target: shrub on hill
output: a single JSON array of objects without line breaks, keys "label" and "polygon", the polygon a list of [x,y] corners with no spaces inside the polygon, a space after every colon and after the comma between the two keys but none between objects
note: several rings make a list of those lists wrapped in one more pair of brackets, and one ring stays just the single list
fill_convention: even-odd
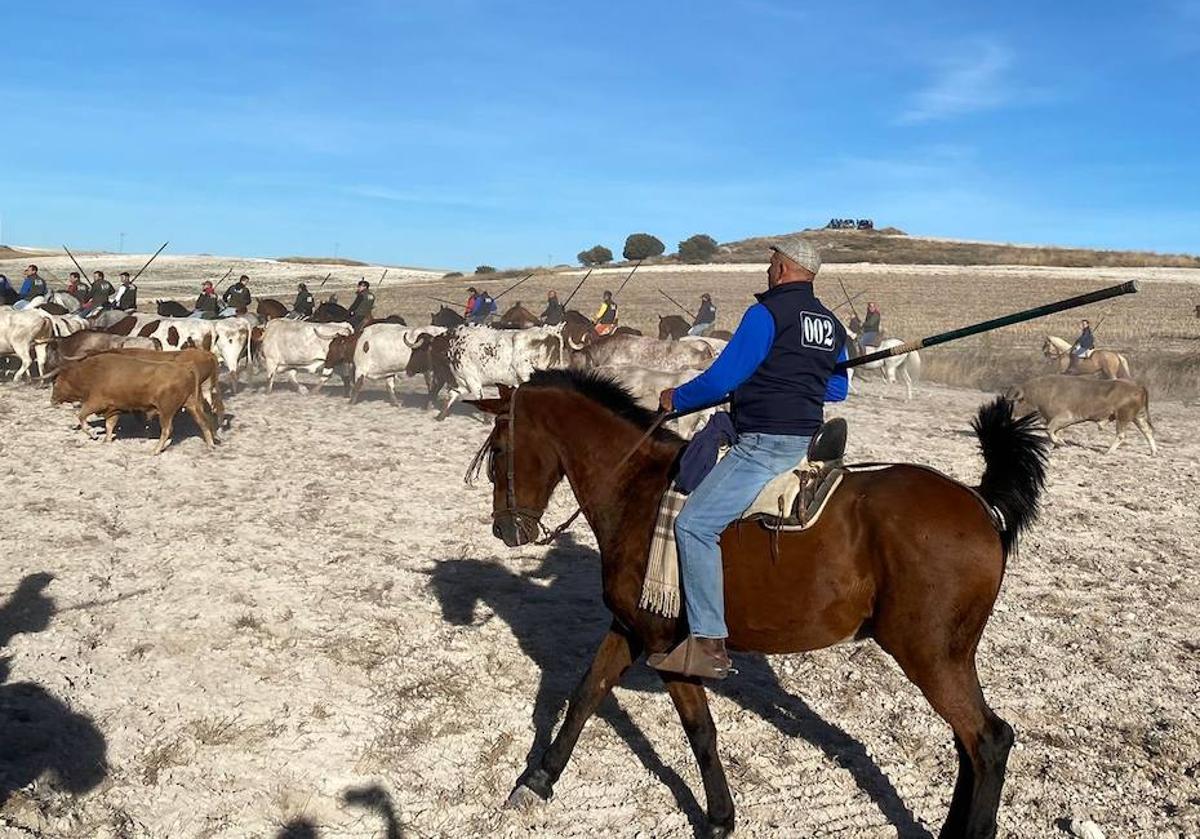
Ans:
[{"label": "shrub on hill", "polygon": [[678,256],[684,263],[703,263],[709,261],[718,251],[718,243],[714,238],[706,234],[696,234],[678,244]]},{"label": "shrub on hill", "polygon": [[475,274],[495,274],[497,269],[493,266],[489,265],[480,265],[475,268]]},{"label": "shrub on hill", "polygon": [[626,260],[641,260],[662,255],[665,251],[665,246],[662,241],[652,235],[644,233],[634,233],[627,237],[623,251],[623,255]]},{"label": "shrub on hill", "polygon": [[591,267],[605,264],[612,261],[613,257],[611,250],[602,245],[597,245],[589,249],[580,252],[577,256],[578,261],[585,267]]}]

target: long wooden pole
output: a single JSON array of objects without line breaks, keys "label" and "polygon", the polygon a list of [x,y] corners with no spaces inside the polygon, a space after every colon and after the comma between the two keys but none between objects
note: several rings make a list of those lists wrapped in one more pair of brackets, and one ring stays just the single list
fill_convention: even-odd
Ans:
[{"label": "long wooden pole", "polygon": [[593,267],[588,270],[572,292],[562,304],[564,311],[571,300],[580,289],[593,271]]},{"label": "long wooden pole", "polygon": [[442,299],[437,297],[427,296],[427,299],[429,299],[451,307],[456,310],[461,304],[455,302]]},{"label": "long wooden pole", "polygon": [[530,273],[517,282],[492,297],[494,300],[498,299],[509,292],[516,288],[529,279],[534,275],[534,273]]},{"label": "long wooden pole", "polygon": [[861,291],[852,297],[834,307],[831,311],[835,312],[846,306],[848,303],[852,305],[852,301],[856,300],[864,295],[867,291]]},{"label": "long wooden pole", "polygon": [[691,316],[691,312],[690,312],[671,296],[661,289],[658,289],[659,293],[671,302],[687,315]]},{"label": "long wooden pole", "polygon": [[324,285],[328,280],[331,276],[331,272],[325,276],[321,282],[318,287],[319,288],[323,287]]},{"label": "long wooden pole", "polygon": [[225,275],[215,284],[214,289],[214,293],[219,289],[221,285],[225,282],[232,273],[233,269],[232,267],[227,270]]},{"label": "long wooden pole", "polygon": [[615,300],[640,266],[643,260],[638,260],[638,261],[619,287],[613,295],[613,299]]},{"label": "long wooden pole", "polygon": [[86,282],[88,281],[87,275],[67,246],[64,244],[63,246],[75,266],[79,272],[81,277],[81,281]]},{"label": "long wooden pole", "polygon": [[131,283],[136,281],[140,276],[167,246],[170,242],[164,242],[163,244],[138,271],[131,280]]},{"label": "long wooden pole", "polygon": [[846,299],[846,303],[850,305],[852,313],[856,319],[858,318],[857,311],[843,281],[839,277],[838,281],[841,288]]},{"label": "long wooden pole", "polygon": [[1136,279],[1127,282],[1059,301],[913,341],[885,350],[879,351],[838,363],[837,369],[842,370],[881,360],[1007,326],[1120,296],[1138,292],[1138,285]]}]

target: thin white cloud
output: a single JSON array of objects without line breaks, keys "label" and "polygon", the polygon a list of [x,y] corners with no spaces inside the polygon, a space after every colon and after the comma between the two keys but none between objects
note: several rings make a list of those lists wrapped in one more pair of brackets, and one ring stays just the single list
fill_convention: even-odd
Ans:
[{"label": "thin white cloud", "polygon": [[915,124],[946,119],[966,114],[989,110],[1012,104],[1021,96],[1020,91],[1010,77],[1009,72],[1014,63],[1014,55],[1010,49],[995,40],[981,40],[973,43],[959,54],[939,62],[938,70],[934,78],[913,96],[908,107],[900,115],[898,121],[903,124]]}]

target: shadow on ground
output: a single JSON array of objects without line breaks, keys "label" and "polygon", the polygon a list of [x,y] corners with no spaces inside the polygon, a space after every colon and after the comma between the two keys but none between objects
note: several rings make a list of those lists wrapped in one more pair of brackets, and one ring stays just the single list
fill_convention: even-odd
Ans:
[{"label": "shadow on ground", "polygon": [[[473,559],[450,558],[438,562],[431,583],[447,621],[460,625],[475,625],[475,608],[481,601],[510,626],[521,647],[542,672],[532,712],[536,736],[526,759],[531,767],[550,744],[556,722],[570,694],[583,675],[612,619],[602,603],[598,553],[577,543],[567,534],[556,548],[550,551],[535,571],[516,574],[501,564]],[[822,719],[801,699],[787,693],[764,656],[736,654],[737,677],[709,688],[762,717],[786,736],[801,737],[821,750],[827,758],[850,773],[858,787],[870,798],[901,837],[931,837],[902,800],[891,782],[873,761],[862,744],[844,730]],[[668,787],[697,830],[705,824],[703,808],[677,771],[664,763],[636,723],[610,693],[597,712],[628,745],[648,771]],[[645,664],[635,664],[620,682],[626,689],[663,691],[662,682]],[[572,758],[586,760],[586,752]]]},{"label": "shadow on ground", "polygon": [[[15,793],[42,778],[56,791],[79,794],[95,788],[108,773],[105,738],[89,717],[76,713],[38,684],[26,682],[8,682],[10,658],[0,655],[0,813]],[[53,578],[47,573],[27,575],[0,608],[0,650],[4,649],[16,634],[37,632],[47,629],[56,610],[54,600],[45,593]]]},{"label": "shadow on ground", "polygon": [[[377,817],[381,825],[381,833],[375,834],[385,839],[404,839],[404,830],[391,796],[385,789],[377,784],[365,785],[367,786],[348,788],[342,795],[342,801],[346,806],[361,809]],[[317,824],[308,818],[297,818],[282,826],[275,839],[318,839],[321,835]]]}]

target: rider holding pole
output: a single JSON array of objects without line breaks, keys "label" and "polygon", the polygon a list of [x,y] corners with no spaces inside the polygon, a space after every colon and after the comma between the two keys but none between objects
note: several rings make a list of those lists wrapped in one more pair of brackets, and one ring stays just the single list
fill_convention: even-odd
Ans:
[{"label": "rider holding pole", "polygon": [[822,424],[824,402],[844,400],[849,386],[845,372],[834,372],[838,362],[845,359],[845,329],[817,298],[812,286],[821,265],[818,253],[804,240],[796,236],[773,244],[768,276],[768,290],[757,295],[758,303],[748,309],[727,347],[707,370],[680,387],[662,392],[661,407],[667,411],[686,411],[722,402],[732,393],[737,442],[691,494],[674,524],[690,635],[671,652],[651,656],[648,663],[661,670],[709,678],[725,678],[732,664],[726,654],[722,563],[719,537],[725,527],[738,518],[771,479],[803,460],[810,441]]}]

